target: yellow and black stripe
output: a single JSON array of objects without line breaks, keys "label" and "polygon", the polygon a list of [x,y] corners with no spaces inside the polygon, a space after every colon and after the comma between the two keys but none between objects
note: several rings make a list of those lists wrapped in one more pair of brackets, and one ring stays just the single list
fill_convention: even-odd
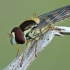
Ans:
[{"label": "yellow and black stripe", "polygon": [[19,27],[23,32],[31,27],[31,26],[39,24],[40,22],[39,18],[34,17],[29,19],[28,19],[22,22],[19,26]]}]

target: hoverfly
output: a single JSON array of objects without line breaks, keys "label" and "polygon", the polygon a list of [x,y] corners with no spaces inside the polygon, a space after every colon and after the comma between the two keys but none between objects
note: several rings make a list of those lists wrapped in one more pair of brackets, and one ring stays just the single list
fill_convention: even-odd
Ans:
[{"label": "hoverfly", "polygon": [[[35,16],[34,14],[34,17],[26,20],[21,23],[18,27],[14,27],[11,32],[11,34],[9,34],[11,43],[12,45],[23,44],[26,42],[26,46],[29,47],[30,46],[30,42],[33,40],[34,40],[38,41],[43,34],[48,31],[52,29],[54,29],[53,26],[53,24],[62,20],[64,20],[64,19],[69,17],[70,15],[70,5],[63,7],[52,11],[41,15],[39,16]],[[37,56],[36,51],[37,46],[36,45],[35,52],[35,56]],[[19,49],[16,45],[16,48],[18,49],[17,56],[19,52]]]}]

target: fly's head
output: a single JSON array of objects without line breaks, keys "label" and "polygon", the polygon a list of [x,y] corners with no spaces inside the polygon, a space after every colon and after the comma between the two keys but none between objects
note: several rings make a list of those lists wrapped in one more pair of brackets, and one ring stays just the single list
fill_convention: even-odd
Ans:
[{"label": "fly's head", "polygon": [[24,44],[26,39],[24,34],[20,28],[16,27],[14,27],[11,32],[11,34],[9,34],[10,40],[12,45],[17,44]]}]

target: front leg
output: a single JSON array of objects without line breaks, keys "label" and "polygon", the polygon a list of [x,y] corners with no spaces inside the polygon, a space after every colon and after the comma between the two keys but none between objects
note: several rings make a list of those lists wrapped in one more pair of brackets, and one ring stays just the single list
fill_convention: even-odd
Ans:
[{"label": "front leg", "polygon": [[15,45],[17,50],[17,52],[16,57],[17,57],[20,51],[19,47],[17,46],[19,45]]}]

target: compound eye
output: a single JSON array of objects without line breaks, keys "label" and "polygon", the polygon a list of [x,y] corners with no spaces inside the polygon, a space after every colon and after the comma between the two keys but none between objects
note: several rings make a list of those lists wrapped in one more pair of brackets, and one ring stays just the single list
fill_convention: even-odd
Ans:
[{"label": "compound eye", "polygon": [[[14,27],[12,30],[10,35],[8,36],[11,37],[12,42],[18,43],[17,44],[24,44],[25,43],[25,37],[24,37],[24,34],[23,31],[19,28],[18,27]],[[14,33],[14,34],[13,33]],[[13,34],[13,35],[12,34]]]},{"label": "compound eye", "polygon": [[17,29],[19,30],[15,30],[14,34],[15,32],[15,39],[18,44],[24,44],[25,43],[25,39],[24,34],[21,29]]}]

